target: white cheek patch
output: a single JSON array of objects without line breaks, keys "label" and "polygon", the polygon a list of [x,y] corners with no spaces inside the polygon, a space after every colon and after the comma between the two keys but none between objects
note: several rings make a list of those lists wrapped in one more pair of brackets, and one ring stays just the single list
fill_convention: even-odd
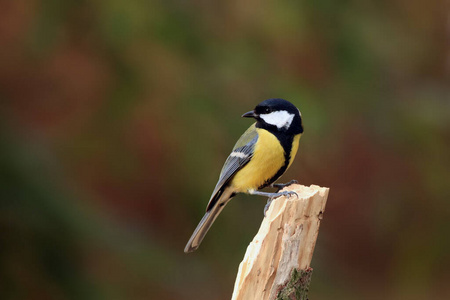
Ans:
[{"label": "white cheek patch", "polygon": [[278,129],[284,128],[288,129],[290,126],[292,122],[295,115],[291,114],[284,110],[280,111],[278,111],[272,112],[268,114],[261,114],[260,117],[267,123],[272,125],[277,126]]}]

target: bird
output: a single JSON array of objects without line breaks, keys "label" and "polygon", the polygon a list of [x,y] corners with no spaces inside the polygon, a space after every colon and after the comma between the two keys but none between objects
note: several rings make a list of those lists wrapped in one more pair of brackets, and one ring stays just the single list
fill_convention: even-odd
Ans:
[{"label": "bird", "polygon": [[[197,249],[215,220],[225,206],[236,194],[241,193],[269,197],[269,201],[282,195],[291,196],[297,193],[290,191],[280,191],[284,186],[297,182],[294,180],[286,184],[274,184],[285,172],[291,165],[298,150],[300,137],[303,133],[302,115],[299,109],[287,100],[279,98],[273,98],[262,101],[253,110],[243,114],[242,117],[253,118],[257,121],[251,125],[238,140],[231,153],[226,160],[220,174],[219,179],[213,191],[206,208],[206,212],[193,233],[184,250],[185,253],[193,252]],[[259,191],[267,186],[279,188],[275,193]]]}]

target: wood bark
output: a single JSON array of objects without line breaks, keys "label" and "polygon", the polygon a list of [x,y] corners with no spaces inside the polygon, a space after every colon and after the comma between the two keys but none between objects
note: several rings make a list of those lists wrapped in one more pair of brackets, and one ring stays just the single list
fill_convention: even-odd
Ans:
[{"label": "wood bark", "polygon": [[248,247],[243,260],[240,265],[233,292],[232,300],[264,299],[306,299],[312,272],[310,265],[328,195],[329,189],[315,185],[307,186],[295,184],[283,189],[296,192],[298,196],[280,197],[273,200],[265,216],[258,232]]}]

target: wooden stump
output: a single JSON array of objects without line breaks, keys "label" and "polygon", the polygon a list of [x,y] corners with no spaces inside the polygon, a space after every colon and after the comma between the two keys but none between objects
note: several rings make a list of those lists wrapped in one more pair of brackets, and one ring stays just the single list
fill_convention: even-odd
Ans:
[{"label": "wooden stump", "polygon": [[232,300],[264,299],[307,299],[310,278],[312,271],[310,265],[321,221],[327,200],[329,189],[313,185],[309,187],[295,184],[289,186],[284,189],[296,192],[299,196],[280,197],[273,200],[269,208],[258,232],[248,247],[243,260],[240,265],[233,292]]}]

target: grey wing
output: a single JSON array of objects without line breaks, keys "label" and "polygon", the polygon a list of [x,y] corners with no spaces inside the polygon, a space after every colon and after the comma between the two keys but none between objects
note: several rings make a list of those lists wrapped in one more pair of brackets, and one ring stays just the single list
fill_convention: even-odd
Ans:
[{"label": "grey wing", "polygon": [[[224,165],[220,174],[218,182],[213,192],[209,204],[208,202],[207,210],[209,210],[215,203],[214,199],[217,199],[217,193],[226,185],[236,172],[246,165],[251,159],[253,157],[255,145],[258,139],[258,135],[254,126],[251,126],[241,137],[236,144],[232,152],[228,157]],[[245,140],[246,144],[242,145]]]}]

